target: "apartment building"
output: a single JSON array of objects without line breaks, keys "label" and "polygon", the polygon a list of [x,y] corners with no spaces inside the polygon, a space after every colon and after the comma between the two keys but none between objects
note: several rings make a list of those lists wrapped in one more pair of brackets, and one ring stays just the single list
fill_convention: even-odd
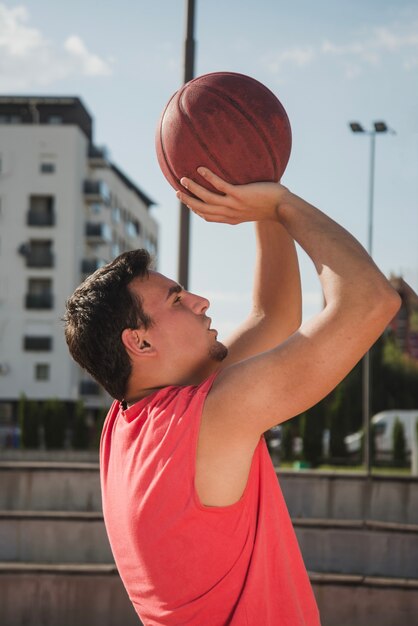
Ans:
[{"label": "apartment building", "polygon": [[100,387],[71,360],[64,340],[62,318],[66,299],[87,275],[122,252],[144,246],[156,257],[158,252],[158,226],[150,211],[153,201],[93,144],[93,121],[82,102],[76,97],[20,97],[0,97],[0,418],[8,419],[16,415],[17,401],[23,392],[27,398],[42,400],[50,397],[73,403],[81,398],[92,409],[108,405],[109,399]]}]

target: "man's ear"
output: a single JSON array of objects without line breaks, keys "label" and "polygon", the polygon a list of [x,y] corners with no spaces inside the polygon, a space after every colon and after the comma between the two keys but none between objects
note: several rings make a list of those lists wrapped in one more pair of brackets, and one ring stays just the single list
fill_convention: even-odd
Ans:
[{"label": "man's ear", "polygon": [[155,354],[155,350],[148,340],[145,337],[145,332],[140,329],[131,329],[127,328],[123,330],[121,337],[123,343],[128,353],[141,357],[145,356],[149,356]]}]

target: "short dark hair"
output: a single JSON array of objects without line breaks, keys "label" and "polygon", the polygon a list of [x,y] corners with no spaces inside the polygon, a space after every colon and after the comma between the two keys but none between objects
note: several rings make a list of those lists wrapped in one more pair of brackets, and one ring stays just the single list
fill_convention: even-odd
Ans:
[{"label": "short dark hair", "polygon": [[65,323],[65,337],[71,354],[75,361],[91,375],[113,398],[122,401],[125,396],[132,367],[130,359],[121,339],[122,331],[127,328],[150,328],[152,321],[143,308],[141,299],[129,289],[129,285],[135,278],[148,276],[151,260],[149,253],[143,248],[121,254],[110,263],[97,270],[80,285],[66,303],[66,311],[63,319]]}]

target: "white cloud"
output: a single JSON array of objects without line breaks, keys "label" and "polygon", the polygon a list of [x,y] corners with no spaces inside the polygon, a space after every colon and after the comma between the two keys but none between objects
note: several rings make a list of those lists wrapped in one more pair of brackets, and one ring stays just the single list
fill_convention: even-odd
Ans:
[{"label": "white cloud", "polygon": [[7,54],[13,57],[22,57],[43,46],[42,38],[40,34],[36,29],[28,27],[24,24],[29,20],[29,14],[25,7],[21,6],[9,9],[0,3],[0,48],[4,54]]},{"label": "white cloud", "polygon": [[[397,23],[387,26],[374,27],[364,32],[362,39],[343,44],[337,44],[325,39],[321,46],[321,54],[340,57],[346,61],[346,77],[351,78],[357,77],[363,71],[360,65],[377,66],[389,54],[402,54],[418,48],[418,22],[411,22],[403,24]],[[405,69],[410,69],[414,67],[414,63],[404,59],[402,64]],[[349,61],[355,59],[355,63]]]},{"label": "white cloud", "polygon": [[362,74],[365,68],[376,67],[388,60],[388,55],[399,56],[400,66],[407,70],[411,70],[417,68],[418,50],[418,22],[413,19],[403,23],[398,22],[388,25],[375,26],[365,29],[351,41],[337,42],[325,37],[321,44],[313,45],[297,46],[270,54],[263,59],[264,64],[271,73],[280,74],[289,65],[301,68],[306,67],[316,60],[321,60],[325,57],[334,58],[341,63],[346,77],[352,79]]},{"label": "white cloud", "polygon": [[288,64],[299,67],[304,67],[310,64],[313,60],[316,54],[313,47],[309,46],[301,46],[299,47],[294,47],[283,50],[276,53],[270,54],[264,58],[264,62],[272,73],[278,73]]},{"label": "white cloud", "polygon": [[418,56],[414,57],[412,57],[406,58],[403,64],[404,69],[408,71],[413,70],[418,67]]},{"label": "white cloud", "polygon": [[112,70],[111,63],[90,52],[80,37],[76,35],[69,36],[61,47],[48,40],[39,30],[30,25],[30,14],[24,6],[18,6],[11,9],[0,2],[0,91],[10,91],[14,89],[27,89],[32,86],[47,85],[59,80],[78,75],[95,76],[105,76],[111,74]]},{"label": "white cloud", "polygon": [[109,65],[96,55],[89,52],[84,43],[77,35],[73,35],[68,37],[64,44],[64,48],[77,62],[82,73],[89,76],[99,76],[108,75],[111,73],[111,69]]}]

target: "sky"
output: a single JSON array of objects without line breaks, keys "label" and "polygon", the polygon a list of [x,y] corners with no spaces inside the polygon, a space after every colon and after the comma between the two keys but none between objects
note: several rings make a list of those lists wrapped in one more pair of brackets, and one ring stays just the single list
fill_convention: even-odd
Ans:
[{"label": "sky", "polygon": [[[383,120],[393,132],[376,137],[373,257],[384,273],[401,275],[418,291],[418,4],[409,0],[295,0],[290,3],[277,0],[196,0],[195,38],[196,42],[195,76],[215,71],[234,71],[252,76],[270,88],[283,104],[289,116],[293,138],[292,154],[282,181],[291,190],[325,211],[367,246],[368,189],[370,177],[370,137],[351,133],[348,123],[356,120],[369,130],[375,121]],[[185,0],[74,0],[65,3],[46,0],[0,1],[0,94],[70,95],[80,97],[94,119],[94,144],[107,147],[111,158],[156,204],[152,211],[160,226],[159,270],[176,280],[177,276],[179,207],[174,193],[159,169],[154,148],[155,125],[167,101],[182,84],[186,9]],[[211,299],[211,315],[222,339],[249,313],[255,249],[252,224],[233,226],[209,224],[192,215],[189,289]],[[322,300],[319,282],[309,258],[300,250],[305,319],[320,311]]]}]

